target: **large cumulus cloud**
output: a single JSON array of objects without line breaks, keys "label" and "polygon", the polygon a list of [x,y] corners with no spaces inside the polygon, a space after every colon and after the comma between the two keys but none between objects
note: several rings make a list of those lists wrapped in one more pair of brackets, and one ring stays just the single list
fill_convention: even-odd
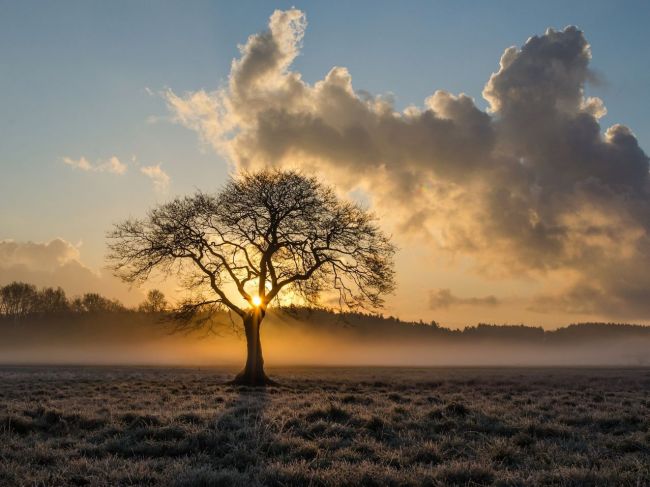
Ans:
[{"label": "large cumulus cloud", "polygon": [[584,95],[585,85],[594,77],[589,68],[592,51],[583,33],[574,26],[529,38],[523,46],[506,48],[497,70],[489,79],[482,94],[490,105],[487,112],[480,110],[469,96],[437,90],[419,106],[397,111],[390,98],[354,90],[350,73],[343,67],[333,67],[322,80],[309,85],[290,66],[298,54],[306,26],[304,14],[296,9],[272,14],[267,31],[250,36],[241,49],[241,56],[232,63],[228,85],[213,92],[200,91],[179,96],[170,90],[164,96],[177,121],[193,129],[240,168],[275,165],[325,171],[344,189],[366,188],[375,204],[391,213],[404,231],[419,231],[442,249],[473,256],[478,271],[496,275],[560,276],[568,288],[538,297],[530,307],[544,312],[552,309],[650,319],[650,188],[648,182],[648,159],[631,130],[623,125],[601,128],[599,120],[606,112],[602,100]]}]

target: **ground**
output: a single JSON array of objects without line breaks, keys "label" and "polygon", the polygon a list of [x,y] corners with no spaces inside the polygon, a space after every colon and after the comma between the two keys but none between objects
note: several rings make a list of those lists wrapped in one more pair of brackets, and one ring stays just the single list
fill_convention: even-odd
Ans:
[{"label": "ground", "polygon": [[310,368],[270,369],[268,373],[282,385],[260,390],[233,387],[223,384],[236,370],[218,369],[46,367],[1,367],[0,372],[0,486],[62,486],[75,485],[276,486],[491,485],[650,485],[650,369],[500,369]]}]

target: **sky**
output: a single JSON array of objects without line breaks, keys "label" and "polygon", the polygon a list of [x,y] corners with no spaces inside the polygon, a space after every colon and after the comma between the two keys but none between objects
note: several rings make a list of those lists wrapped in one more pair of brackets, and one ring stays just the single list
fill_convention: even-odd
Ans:
[{"label": "sky", "polygon": [[[235,168],[279,165],[317,172],[343,192],[369,203],[397,244],[397,293],[388,299],[385,313],[457,326],[480,321],[539,324],[550,327],[585,320],[650,322],[648,208],[647,151],[650,146],[650,59],[647,2],[340,2],[335,5],[324,2],[0,2],[0,283],[18,278],[42,285],[62,284],[73,294],[91,288],[132,303],[142,298],[142,291],[125,289],[105,268],[105,235],[112,224],[180,194],[218,189]],[[515,45],[504,66],[502,54]],[[276,116],[280,106],[287,117]]]}]

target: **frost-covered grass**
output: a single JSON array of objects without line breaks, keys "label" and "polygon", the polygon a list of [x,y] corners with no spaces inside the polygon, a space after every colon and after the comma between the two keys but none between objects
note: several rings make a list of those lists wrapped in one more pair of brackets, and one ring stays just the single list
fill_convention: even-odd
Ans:
[{"label": "frost-covered grass", "polygon": [[650,485],[650,369],[320,369],[312,368],[272,369],[268,372],[283,385],[264,390],[238,389],[223,384],[233,371],[219,369],[103,368],[0,368],[0,485],[85,485],[270,486],[315,485],[381,486],[386,485]]}]

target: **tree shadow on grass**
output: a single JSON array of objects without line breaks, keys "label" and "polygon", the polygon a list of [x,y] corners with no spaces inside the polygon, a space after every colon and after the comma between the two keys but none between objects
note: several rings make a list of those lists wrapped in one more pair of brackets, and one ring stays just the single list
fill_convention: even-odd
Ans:
[{"label": "tree shadow on grass", "polygon": [[234,389],[234,394],[226,404],[222,412],[208,424],[206,428],[190,439],[192,453],[200,452],[192,466],[180,474],[175,485],[182,486],[209,485],[260,485],[259,479],[268,447],[272,442],[272,433],[268,422],[265,417],[270,398],[267,390],[263,388],[243,388]]}]

